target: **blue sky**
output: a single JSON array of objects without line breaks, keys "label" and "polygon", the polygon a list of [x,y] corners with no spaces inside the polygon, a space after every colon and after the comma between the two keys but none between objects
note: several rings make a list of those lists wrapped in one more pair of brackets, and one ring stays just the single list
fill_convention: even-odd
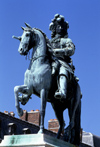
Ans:
[{"label": "blue sky", "polygon": [[[0,111],[3,112],[6,110],[10,112],[14,111],[16,115],[14,116],[18,117],[15,106],[14,94],[13,90],[15,85],[22,85],[24,80],[24,73],[27,68],[29,64],[29,60],[25,60],[25,57],[19,55],[18,51],[19,41],[12,39],[12,35],[21,36],[23,31],[22,32],[21,26],[25,26],[24,23],[25,22],[29,23],[32,27],[36,27],[42,30],[47,36],[50,39],[51,32],[49,30],[49,25],[55,14],[58,13],[65,16],[65,20],[69,22],[69,31],[68,29],[69,36],[75,44],[76,48],[75,54],[72,57],[74,64],[76,68],[75,73],[80,79],[79,83],[83,94],[82,103],[81,125],[84,131],[93,133],[94,134],[100,136],[100,7],[99,9],[100,4],[100,0],[74,0],[41,0],[0,0],[0,70]],[[30,100],[27,105],[21,107],[28,111],[32,110],[40,109],[40,99],[33,95],[31,100]],[[49,119],[55,118],[54,113],[50,104],[48,103],[46,108],[45,127],[47,128]],[[67,111],[64,114],[67,126],[68,124],[68,116]]]}]

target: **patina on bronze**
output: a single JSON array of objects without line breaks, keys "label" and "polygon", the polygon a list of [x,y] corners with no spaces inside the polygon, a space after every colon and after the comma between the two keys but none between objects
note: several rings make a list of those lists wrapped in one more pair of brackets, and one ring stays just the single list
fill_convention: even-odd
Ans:
[{"label": "patina on bronze", "polygon": [[32,53],[29,66],[25,73],[24,81],[24,85],[17,86],[16,85],[14,89],[15,97],[15,105],[19,116],[23,116],[23,111],[20,107],[20,102],[22,103],[21,104],[25,105],[31,97],[32,93],[40,97],[41,99],[41,120],[39,133],[43,133],[44,131],[44,118],[45,114],[46,102],[50,102],[53,108],[57,118],[59,122],[59,129],[57,134],[57,138],[59,138],[63,129],[65,124],[64,125],[63,113],[66,108],[68,108],[69,115],[69,119],[70,121],[68,126],[65,130],[64,136],[64,140],[76,145],[79,145],[80,141],[80,124],[81,102],[81,92],[80,87],[78,83],[78,79],[74,74],[74,69],[75,69],[72,63],[70,56],[74,54],[75,48],[74,44],[73,44],[71,39],[68,38],[68,35],[67,30],[69,26],[68,27],[68,22],[65,22],[64,18],[62,15],[56,14],[50,25],[50,29],[52,32],[52,38],[51,40],[47,39],[46,35],[40,30],[35,28],[32,28],[29,24],[25,23],[26,27],[21,27],[24,31],[21,37],[17,37],[13,36],[13,38],[20,40],[20,44],[18,50],[21,55],[25,55],[26,56],[31,48],[33,49]]}]

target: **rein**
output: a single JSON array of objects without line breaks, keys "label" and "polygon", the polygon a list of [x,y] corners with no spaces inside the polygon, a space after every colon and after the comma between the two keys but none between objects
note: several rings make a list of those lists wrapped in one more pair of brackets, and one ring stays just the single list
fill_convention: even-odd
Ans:
[{"label": "rein", "polygon": [[39,58],[42,57],[47,57],[47,55],[42,55],[40,56],[29,59],[33,62]]}]

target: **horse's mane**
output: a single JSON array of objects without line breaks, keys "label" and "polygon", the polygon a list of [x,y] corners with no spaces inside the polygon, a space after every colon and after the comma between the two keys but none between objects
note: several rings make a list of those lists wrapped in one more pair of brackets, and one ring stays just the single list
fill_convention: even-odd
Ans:
[{"label": "horse's mane", "polygon": [[41,30],[37,28],[33,28],[34,31],[34,29],[40,31],[46,39],[46,34]]},{"label": "horse's mane", "polygon": [[50,41],[47,37],[45,33],[41,30],[37,28],[32,28],[35,29],[39,31],[43,34],[44,38],[45,38],[47,47],[50,49],[52,48],[51,45]]}]

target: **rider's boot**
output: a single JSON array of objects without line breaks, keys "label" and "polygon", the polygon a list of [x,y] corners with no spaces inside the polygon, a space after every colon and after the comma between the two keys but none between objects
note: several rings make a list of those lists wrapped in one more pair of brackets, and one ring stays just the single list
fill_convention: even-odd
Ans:
[{"label": "rider's boot", "polygon": [[55,93],[54,97],[57,99],[64,100],[66,99],[67,89],[67,77],[63,75],[62,74],[59,78],[59,84],[58,89]]}]

